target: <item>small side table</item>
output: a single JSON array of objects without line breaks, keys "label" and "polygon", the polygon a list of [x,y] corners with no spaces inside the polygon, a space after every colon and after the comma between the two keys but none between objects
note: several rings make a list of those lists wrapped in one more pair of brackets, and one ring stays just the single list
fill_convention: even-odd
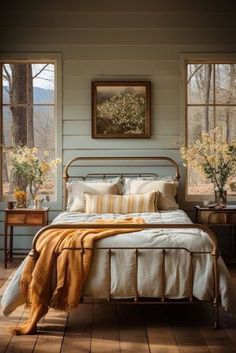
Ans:
[{"label": "small side table", "polygon": [[[39,209],[27,208],[22,208],[6,209],[4,210],[5,214],[4,229],[4,260],[5,268],[7,268],[7,261],[10,260],[11,262],[14,254],[13,249],[13,228],[21,226],[44,226],[48,225],[48,215],[49,207],[44,207]],[[10,228],[10,231],[8,235],[8,228]]]},{"label": "small side table", "polygon": [[234,247],[235,242],[234,235],[234,229],[236,225],[236,205],[227,205],[226,207],[217,209],[218,208],[214,208],[199,206],[195,206],[195,219],[196,223],[204,224],[210,227],[221,227],[225,226],[229,227],[229,229],[231,237],[231,241],[232,251],[235,250]]}]

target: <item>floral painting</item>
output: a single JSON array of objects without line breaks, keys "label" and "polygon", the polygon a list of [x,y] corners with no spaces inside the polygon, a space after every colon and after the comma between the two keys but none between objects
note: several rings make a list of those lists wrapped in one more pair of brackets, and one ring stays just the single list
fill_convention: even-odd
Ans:
[{"label": "floral painting", "polygon": [[150,138],[150,107],[151,83],[146,81],[130,82],[113,81],[96,82],[92,82],[92,138]]}]

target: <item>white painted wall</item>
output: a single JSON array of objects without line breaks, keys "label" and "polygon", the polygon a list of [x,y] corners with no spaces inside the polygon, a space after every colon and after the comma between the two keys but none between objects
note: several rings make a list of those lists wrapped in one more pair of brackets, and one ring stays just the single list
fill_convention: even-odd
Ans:
[{"label": "white painted wall", "polygon": [[[63,132],[62,137],[63,165],[70,159],[78,155],[166,155],[175,159],[181,164],[179,153],[179,145],[183,140],[184,132],[183,117],[181,106],[182,87],[180,83],[180,55],[185,52],[197,53],[202,52],[236,52],[236,33],[234,1],[217,2],[212,0],[204,1],[187,0],[183,1],[169,0],[139,0],[113,1],[109,0],[85,1],[38,1],[12,0],[2,5],[0,17],[1,35],[0,52],[60,52],[63,57],[63,96],[62,100],[63,112]],[[152,84],[152,138],[144,140],[98,140],[90,138],[91,107],[90,103],[91,97],[90,85],[92,80],[150,80]],[[20,247],[30,246],[31,237],[32,229],[22,229],[17,230],[21,237],[16,237],[16,245]],[[3,212],[0,212],[0,233],[3,233]],[[51,219],[56,215],[57,211],[53,210],[49,213]]]}]

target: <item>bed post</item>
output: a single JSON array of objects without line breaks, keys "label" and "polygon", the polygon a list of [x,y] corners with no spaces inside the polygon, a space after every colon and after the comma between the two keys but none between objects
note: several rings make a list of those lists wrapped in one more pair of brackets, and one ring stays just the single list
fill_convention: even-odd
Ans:
[{"label": "bed post", "polygon": [[213,265],[214,283],[214,296],[213,301],[214,319],[214,328],[217,329],[219,328],[219,306],[220,302],[219,297],[219,278],[218,261],[219,253],[213,249],[212,253]]},{"label": "bed post", "polygon": [[63,184],[64,198],[63,207],[63,211],[65,211],[68,197],[68,194],[66,184],[69,178],[69,177],[68,173],[67,168],[65,168],[63,176]]}]

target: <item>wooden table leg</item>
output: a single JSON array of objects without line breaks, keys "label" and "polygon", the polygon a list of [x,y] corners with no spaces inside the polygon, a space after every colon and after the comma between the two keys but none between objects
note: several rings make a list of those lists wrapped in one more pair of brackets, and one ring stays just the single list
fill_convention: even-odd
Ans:
[{"label": "wooden table leg", "polygon": [[12,263],[13,257],[13,226],[10,226],[10,240],[9,238],[10,242],[9,247],[10,248],[9,253],[10,260]]},{"label": "wooden table leg", "polygon": [[4,264],[6,270],[7,267],[7,263],[8,247],[8,227],[5,223],[4,230]]}]

